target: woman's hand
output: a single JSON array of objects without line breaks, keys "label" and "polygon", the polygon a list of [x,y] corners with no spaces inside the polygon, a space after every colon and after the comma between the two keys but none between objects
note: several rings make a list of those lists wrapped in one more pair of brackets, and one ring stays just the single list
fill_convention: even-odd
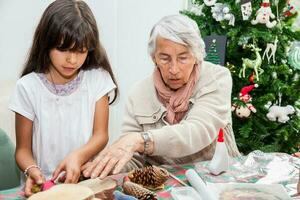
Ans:
[{"label": "woman's hand", "polygon": [[113,169],[113,174],[119,173],[128,161],[130,161],[133,156],[134,152],[143,152],[143,139],[139,133],[132,133],[121,137],[114,143],[109,147],[105,149],[101,152],[99,154],[92,162],[88,162],[83,168],[83,176],[88,177],[94,178],[100,176],[101,179],[105,178]]},{"label": "woman's hand", "polygon": [[46,180],[39,168],[32,168],[28,170],[28,176],[25,183],[25,193],[26,197],[33,195],[32,191],[32,188],[35,184],[42,185]]},{"label": "woman's hand", "polygon": [[79,153],[80,152],[75,151],[75,152],[70,153],[58,166],[54,172],[53,175],[52,180],[56,180],[61,173],[64,172],[65,172],[65,178],[64,183],[77,183],[79,179],[81,171],[80,169],[83,164],[83,162]]}]

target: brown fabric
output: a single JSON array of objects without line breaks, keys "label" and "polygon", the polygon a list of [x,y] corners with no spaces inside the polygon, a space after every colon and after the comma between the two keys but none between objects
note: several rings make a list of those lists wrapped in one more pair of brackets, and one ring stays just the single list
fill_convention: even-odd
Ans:
[{"label": "brown fabric", "polygon": [[197,80],[198,82],[199,76],[199,72],[198,65],[195,65],[192,72],[191,73],[189,80],[186,84],[177,90],[175,91],[171,90],[170,88],[165,85],[158,67],[155,68],[153,75],[154,84],[157,92],[159,101],[165,106],[167,110],[166,121],[171,124],[176,124],[180,122],[183,118],[188,110],[189,102],[189,100],[194,90]]}]

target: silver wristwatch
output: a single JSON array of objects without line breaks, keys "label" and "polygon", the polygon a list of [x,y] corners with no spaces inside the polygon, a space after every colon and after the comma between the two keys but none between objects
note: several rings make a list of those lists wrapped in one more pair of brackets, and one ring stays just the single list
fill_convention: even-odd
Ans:
[{"label": "silver wristwatch", "polygon": [[150,133],[148,132],[142,132],[141,135],[144,141],[144,150],[143,154],[147,154],[146,155],[150,154],[150,150],[149,147],[150,149],[150,144],[151,140]]}]

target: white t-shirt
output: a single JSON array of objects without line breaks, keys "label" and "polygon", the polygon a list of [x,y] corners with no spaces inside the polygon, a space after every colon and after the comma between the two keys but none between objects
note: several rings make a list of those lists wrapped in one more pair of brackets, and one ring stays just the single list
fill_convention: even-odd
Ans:
[{"label": "white t-shirt", "polygon": [[82,79],[78,88],[70,94],[65,96],[58,96],[50,91],[38,76],[38,74],[33,72],[24,76],[17,81],[16,87],[11,99],[9,107],[12,111],[20,114],[33,121],[32,146],[33,156],[36,161],[38,166],[41,167],[43,173],[47,179],[51,178],[52,174],[58,165],[65,157],[69,153],[87,143],[93,132],[93,126],[95,107],[96,102],[102,97],[111,91],[116,87],[111,78],[108,72],[102,69],[92,69],[83,71]]}]

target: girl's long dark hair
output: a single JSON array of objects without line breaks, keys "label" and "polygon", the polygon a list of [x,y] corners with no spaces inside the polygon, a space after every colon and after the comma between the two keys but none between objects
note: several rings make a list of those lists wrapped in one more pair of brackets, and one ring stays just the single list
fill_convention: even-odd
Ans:
[{"label": "girl's long dark hair", "polygon": [[[82,51],[86,47],[88,50],[88,54],[86,59],[81,68],[83,70],[94,68],[102,68],[107,71],[108,71],[114,82],[117,85],[112,69],[105,50],[101,44],[99,38],[99,34],[95,18],[92,12],[88,6],[84,1],[72,0],[56,0],[48,6],[44,12],[35,32],[31,49],[23,70],[21,76],[21,77],[32,72],[43,73],[48,73],[51,62],[49,55],[50,50],[56,48],[59,50]],[[118,88],[116,88],[114,92],[114,96],[110,102],[110,104],[114,102],[118,95]]]}]

